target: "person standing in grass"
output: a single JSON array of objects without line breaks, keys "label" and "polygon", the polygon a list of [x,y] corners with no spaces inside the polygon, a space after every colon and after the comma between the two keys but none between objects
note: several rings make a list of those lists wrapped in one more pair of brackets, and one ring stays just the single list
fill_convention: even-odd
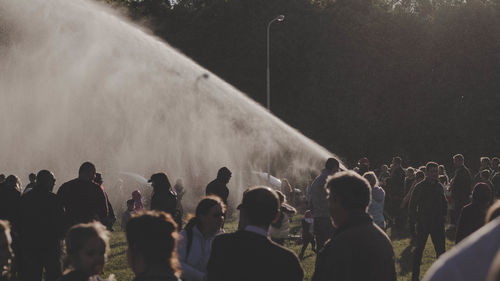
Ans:
[{"label": "person standing in grass", "polygon": [[368,181],[352,171],[338,173],[329,179],[327,185],[329,192],[329,211],[336,229],[332,237],[319,252],[318,259],[312,281],[349,280],[396,281],[395,262],[393,248],[388,236],[378,227],[374,223],[366,211],[370,201],[371,189]]}]

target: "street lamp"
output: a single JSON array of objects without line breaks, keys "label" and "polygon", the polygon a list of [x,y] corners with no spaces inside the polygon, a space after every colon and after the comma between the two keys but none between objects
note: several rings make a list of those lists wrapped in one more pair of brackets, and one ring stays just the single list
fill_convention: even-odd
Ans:
[{"label": "street lamp", "polygon": [[278,22],[282,22],[286,16],[282,15],[278,15],[272,20],[268,23],[267,28],[267,108],[269,112],[270,110],[270,43],[270,27],[272,23],[278,21]]},{"label": "street lamp", "polygon": [[[267,28],[267,80],[267,108],[269,112],[271,112],[270,95],[270,43],[270,27],[272,23],[278,21],[278,22],[282,22],[286,16],[282,15],[278,15],[268,23]],[[270,151],[268,154],[268,162],[268,182],[270,179],[271,166],[270,159]]]}]

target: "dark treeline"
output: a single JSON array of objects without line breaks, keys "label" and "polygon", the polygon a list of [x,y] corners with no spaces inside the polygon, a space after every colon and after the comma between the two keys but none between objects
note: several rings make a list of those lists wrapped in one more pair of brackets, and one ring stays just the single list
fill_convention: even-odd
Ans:
[{"label": "dark treeline", "polygon": [[359,0],[316,1],[312,0],[179,0],[172,6],[169,0],[108,0],[111,4],[126,7],[131,18],[149,27],[157,35],[265,106],[266,100],[266,25],[278,14],[286,15],[285,22],[271,25],[271,103],[273,113],[349,162],[365,155],[377,164],[387,161],[389,155],[401,155],[411,165],[432,159],[448,165],[453,153],[462,152],[470,160],[485,155],[499,155],[500,131],[498,108],[500,104],[500,1],[457,1],[453,0],[388,2]]}]

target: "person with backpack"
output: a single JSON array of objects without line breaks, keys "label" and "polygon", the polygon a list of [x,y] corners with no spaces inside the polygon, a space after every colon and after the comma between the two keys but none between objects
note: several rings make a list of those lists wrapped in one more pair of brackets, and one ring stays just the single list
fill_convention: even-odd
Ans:
[{"label": "person with backpack", "polygon": [[195,216],[190,219],[185,228],[180,234],[181,237],[178,249],[178,255],[182,270],[182,280],[187,281],[201,281],[206,280],[206,268],[210,255],[213,241],[216,235],[222,233],[221,228],[224,220],[225,210],[226,207],[221,199],[217,196],[205,196],[197,205]]}]

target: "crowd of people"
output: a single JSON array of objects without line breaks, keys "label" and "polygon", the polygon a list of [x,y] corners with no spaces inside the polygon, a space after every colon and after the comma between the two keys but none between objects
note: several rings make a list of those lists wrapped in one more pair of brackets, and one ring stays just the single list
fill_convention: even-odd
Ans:
[{"label": "crowd of people", "polygon": [[[298,212],[286,199],[294,193],[287,180],[279,191],[262,185],[246,189],[237,208],[239,212],[238,231],[225,234],[224,223],[230,190],[227,186],[232,175],[227,167],[219,168],[216,179],[206,185],[206,194],[198,203],[194,213],[183,227],[183,210],[179,200],[185,192],[181,180],[172,186],[167,174],[162,172],[151,175],[149,181],[153,189],[149,210],[143,205],[141,191],[134,191],[121,218],[121,226],[125,230],[128,244],[127,259],[136,281],[169,280],[201,281],[258,280],[303,280],[304,273],[300,263],[309,244],[317,256],[312,280],[396,280],[395,257],[391,241],[385,232],[388,227],[398,230],[409,230],[414,246],[412,280],[419,280],[421,258],[429,235],[432,239],[437,258],[445,252],[445,226],[456,235],[457,250],[439,260],[427,274],[427,280],[484,280],[488,274],[495,277],[500,270],[500,255],[496,258],[500,243],[500,222],[494,219],[500,214],[500,203],[494,201],[500,194],[499,158],[482,157],[479,171],[473,176],[462,155],[458,154],[453,157],[454,169],[453,176],[449,176],[445,167],[432,161],[418,168],[404,167],[401,157],[394,157],[390,166],[382,165],[380,169],[372,172],[368,158],[362,158],[353,170],[343,172],[337,159],[327,158],[324,168],[307,189],[307,206],[302,219],[302,248],[298,256],[286,247],[290,229],[290,218]],[[30,182],[22,192],[19,178],[13,175],[0,178],[0,252],[1,280],[55,280],[101,280],[109,246],[109,234],[116,220],[114,212],[104,188],[102,177],[91,162],[85,162],[80,166],[78,177],[61,185],[56,194],[52,192],[57,180],[52,172],[44,170],[30,176]],[[459,266],[465,263],[465,254],[479,254],[478,266]],[[483,278],[456,279],[459,274]],[[480,247],[487,247],[489,251],[481,251]],[[476,239],[466,239],[473,234]]]}]

